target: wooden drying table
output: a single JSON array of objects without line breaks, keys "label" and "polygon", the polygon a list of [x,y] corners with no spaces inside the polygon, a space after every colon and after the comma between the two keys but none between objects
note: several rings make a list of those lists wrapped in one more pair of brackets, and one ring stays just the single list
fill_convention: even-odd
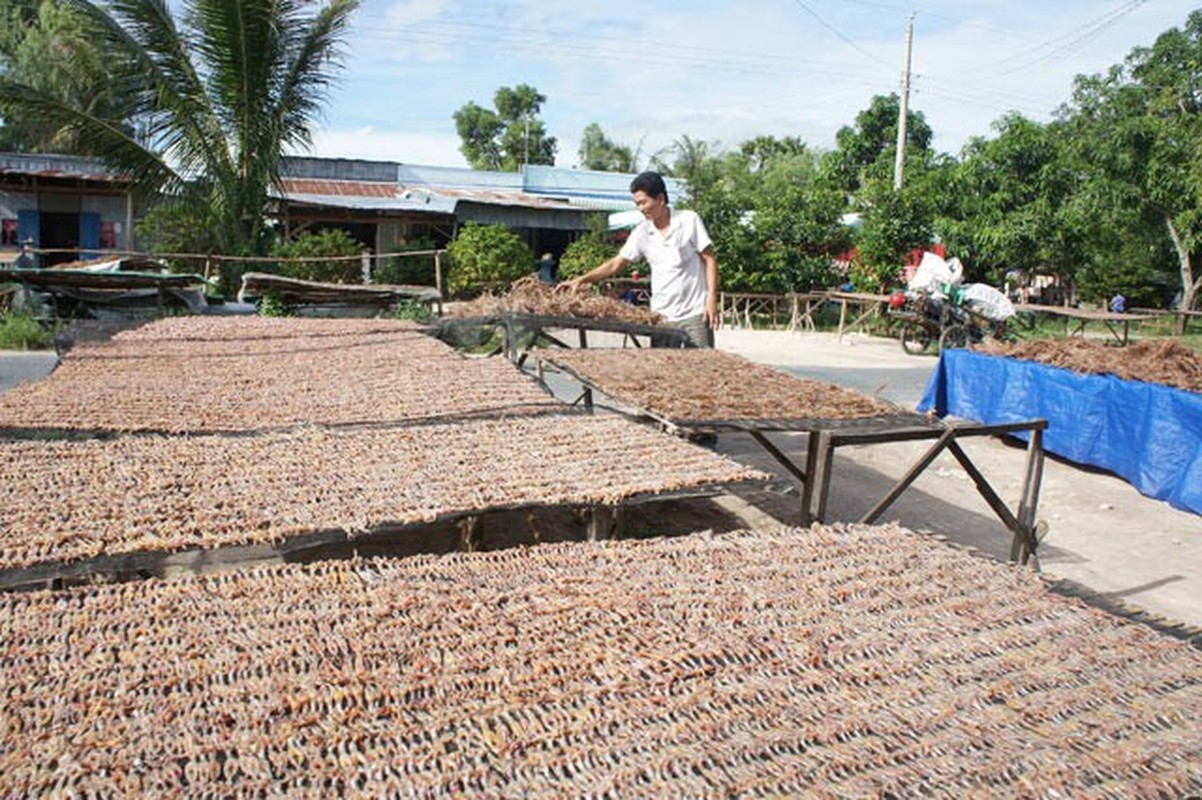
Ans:
[{"label": "wooden drying table", "polygon": [[1141,322],[1155,318],[1151,315],[1134,313],[1087,310],[1069,307],[1026,304],[1015,305],[1016,312],[1031,314],[1042,314],[1064,318],[1066,336],[1084,338],[1086,325],[1090,322],[1101,322],[1119,345],[1126,346],[1129,342],[1129,327],[1132,322]]},{"label": "wooden drying table", "polygon": [[[521,340],[523,332],[533,334],[532,345],[540,342],[563,348],[588,348],[588,331],[595,331],[623,334],[622,346],[642,347],[638,337],[662,337],[670,341],[674,347],[689,347],[691,343],[683,329],[670,325],[649,325],[594,318],[554,316],[519,313],[504,313],[482,317],[444,318],[439,324],[441,330],[464,326],[500,326],[504,333],[503,351],[509,359],[519,366],[523,365],[529,354],[529,347],[522,347]],[[551,329],[577,331],[577,345],[570,345],[547,331]]]},{"label": "wooden drying table", "polygon": [[[971,478],[977,490],[1012,535],[1011,560],[1025,564],[1037,555],[1036,513],[1042,478],[1044,454],[1042,439],[1048,421],[1039,419],[987,425],[965,420],[945,420],[909,412],[844,420],[809,418],[781,419],[722,419],[688,420],[672,419],[651,409],[638,408],[636,414],[654,421],[670,432],[697,435],[736,431],[748,434],[803,486],[800,526],[805,527],[824,521],[831,484],[834,450],[841,446],[892,443],[923,440],[935,440],[925,453],[909,467],[888,493],[860,518],[859,523],[873,524],[944,450],[948,450]],[[961,446],[959,440],[974,437],[1011,435],[1024,432],[1028,433],[1026,461],[1021,494],[1016,510],[1012,511]],[[539,359],[538,376],[542,382],[546,362],[581,384],[582,394],[575,402],[592,411],[594,391],[606,394],[605,387],[590,381],[572,369],[555,363],[553,354]],[[774,432],[807,433],[807,450],[804,468],[769,440],[766,434]]]},{"label": "wooden drying table", "polygon": [[[0,592],[52,589],[97,582],[122,582],[150,577],[165,577],[175,574],[219,572],[235,568],[281,563],[308,558],[304,553],[322,548],[341,548],[347,552],[393,537],[429,531],[452,524],[456,532],[451,534],[459,552],[476,552],[486,549],[483,523],[486,518],[512,511],[530,512],[557,507],[577,509],[582,515],[583,539],[592,542],[622,537],[628,509],[667,501],[712,498],[749,482],[737,481],[726,484],[690,487],[666,492],[639,493],[624,497],[617,503],[513,503],[466,511],[452,511],[421,522],[383,524],[354,534],[342,529],[323,529],[292,535],[275,542],[232,544],[214,548],[192,548],[169,551],[140,550],[68,561],[54,560],[23,567],[0,568]],[[436,552],[418,547],[406,554]]]}]

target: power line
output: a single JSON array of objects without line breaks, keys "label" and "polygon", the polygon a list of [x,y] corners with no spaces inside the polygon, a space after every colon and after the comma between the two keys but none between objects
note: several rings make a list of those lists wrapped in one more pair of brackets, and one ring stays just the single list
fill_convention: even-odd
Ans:
[{"label": "power line", "polygon": [[878,56],[865,50],[832,25],[826,21],[815,12],[802,0],[794,0],[797,4],[818,22],[842,41],[862,55],[875,62],[880,63]]},{"label": "power line", "polygon": [[1052,38],[1039,40],[1011,33],[1007,35],[1035,43],[1016,52],[987,63],[980,64],[965,71],[963,75],[977,75],[986,73],[993,77],[1005,77],[1071,54],[1115,24],[1123,17],[1145,4],[1149,0],[1127,0],[1124,4]]}]

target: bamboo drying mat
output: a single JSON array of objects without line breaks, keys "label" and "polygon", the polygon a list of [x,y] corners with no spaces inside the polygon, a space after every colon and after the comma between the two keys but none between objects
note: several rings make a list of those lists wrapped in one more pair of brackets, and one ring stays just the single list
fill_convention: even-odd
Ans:
[{"label": "bamboo drying mat", "polygon": [[903,412],[897,406],[850,389],[787,374],[736,355],[712,349],[607,349],[538,350],[537,359],[566,371],[618,401],[675,423],[690,424],[743,419],[807,419],[842,420],[897,416]]},{"label": "bamboo drying mat", "polygon": [[141,552],[171,552],[250,544],[267,544],[318,531],[345,531],[348,537],[383,526],[427,522],[463,513],[516,506],[619,503],[631,497],[768,478],[763,474],[714,453],[620,418],[564,413],[398,427],[326,429],[311,428],[241,437],[132,436],[76,441],[0,441],[0,571]]},{"label": "bamboo drying mat", "polygon": [[412,323],[346,319],[287,319],[203,316],[170,318],[117,334],[110,341],[78,343],[50,376],[0,395],[0,427],[12,430],[123,431],[178,433],[248,432],[308,424],[396,423],[429,418],[548,412],[559,406],[533,382],[502,360],[465,358]]},{"label": "bamboo drying mat", "polygon": [[0,795],[216,795],[592,796],[1181,797],[1202,789],[1202,654],[1185,644],[1048,592],[1037,576],[953,549],[895,526],[849,526],[599,544],[566,544],[480,554],[280,567],[194,578],[0,597],[0,689]]}]

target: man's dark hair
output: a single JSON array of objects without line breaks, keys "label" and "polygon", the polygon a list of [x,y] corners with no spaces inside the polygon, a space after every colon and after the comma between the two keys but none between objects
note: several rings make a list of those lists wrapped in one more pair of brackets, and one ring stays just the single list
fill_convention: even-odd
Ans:
[{"label": "man's dark hair", "polygon": [[636,176],[630,184],[630,194],[641,191],[651,197],[662,196],[667,203],[669,199],[666,185],[661,174],[654,171],[645,171]]}]

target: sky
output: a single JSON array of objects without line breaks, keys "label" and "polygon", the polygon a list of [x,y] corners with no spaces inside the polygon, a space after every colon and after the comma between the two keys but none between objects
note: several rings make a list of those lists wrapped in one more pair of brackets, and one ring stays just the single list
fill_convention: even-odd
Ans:
[{"label": "sky", "polygon": [[313,154],[466,168],[452,115],[469,101],[490,109],[498,87],[528,84],[547,97],[539,116],[558,143],[557,166],[577,167],[580,135],[588,124],[597,123],[609,139],[634,150],[642,167],[652,155],[662,154],[683,136],[708,143],[713,153],[728,150],[757,135],[795,136],[817,149],[833,149],[836,132],[869,106],[874,95],[901,94],[908,23],[913,19],[910,108],[926,116],[938,151],[957,154],[970,137],[993,135],[992,124],[1011,110],[1045,123],[1071,95],[1074,76],[1102,73],[1170,28],[1183,27],[1198,0],[963,0],[926,0],[920,5],[852,0],[659,0],[650,3],[609,0],[362,0],[348,31],[342,67],[314,137]]}]

